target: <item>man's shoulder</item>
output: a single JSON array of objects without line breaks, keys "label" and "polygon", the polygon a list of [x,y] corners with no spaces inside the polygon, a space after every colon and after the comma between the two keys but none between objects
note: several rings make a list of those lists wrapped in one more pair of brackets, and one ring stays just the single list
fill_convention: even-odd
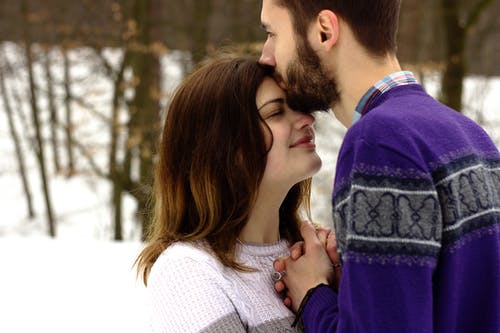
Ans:
[{"label": "man's shoulder", "polygon": [[346,137],[362,138],[370,142],[384,142],[388,140],[394,143],[416,140],[421,144],[428,142],[432,145],[441,140],[448,140],[453,141],[466,136],[477,135],[483,132],[482,128],[471,119],[440,103],[429,95],[409,96],[402,94],[395,96],[390,96],[378,104],[350,128]]}]

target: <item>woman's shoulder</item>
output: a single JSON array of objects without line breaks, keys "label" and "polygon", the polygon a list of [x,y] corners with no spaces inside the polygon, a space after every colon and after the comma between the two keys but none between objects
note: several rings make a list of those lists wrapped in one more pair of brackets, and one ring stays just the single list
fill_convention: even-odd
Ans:
[{"label": "woman's shoulder", "polygon": [[163,251],[154,264],[151,271],[151,275],[153,276],[159,273],[163,274],[182,274],[183,270],[192,275],[197,273],[202,274],[213,274],[222,270],[222,265],[216,257],[211,252],[210,248],[204,242],[175,242]]},{"label": "woman's shoulder", "polygon": [[155,332],[213,332],[223,330],[217,328],[211,329],[213,325],[229,325],[228,330],[235,332],[242,332],[241,325],[232,300],[231,285],[226,279],[224,272],[219,268],[221,264],[203,244],[195,243],[178,242],[171,245],[161,254],[152,267],[147,286],[152,307],[151,324]]},{"label": "woman's shoulder", "polygon": [[202,242],[188,242],[180,241],[172,244],[163,251],[159,258],[170,259],[175,259],[179,258],[183,259],[206,260],[215,259],[212,255],[209,246]]}]

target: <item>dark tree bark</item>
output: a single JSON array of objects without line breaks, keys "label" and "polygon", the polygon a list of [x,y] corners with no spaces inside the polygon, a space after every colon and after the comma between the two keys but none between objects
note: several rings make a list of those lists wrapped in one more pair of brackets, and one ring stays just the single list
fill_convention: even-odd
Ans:
[{"label": "dark tree bark", "polygon": [[140,187],[132,192],[138,203],[138,215],[142,228],[142,238],[145,238],[151,219],[149,205],[153,178],[153,158],[156,152],[156,144],[159,131],[159,79],[160,71],[158,55],[153,52],[151,36],[152,28],[151,18],[154,11],[159,9],[152,6],[152,0],[135,0],[133,11],[137,32],[132,39],[130,46],[131,65],[133,73],[133,81],[135,85],[135,95],[130,104],[130,116],[128,146],[136,155],[139,163],[139,179]]},{"label": "dark tree bark", "polygon": [[26,204],[29,218],[34,218],[35,214],[33,206],[33,203],[31,191],[26,171],[24,155],[22,150],[18,133],[16,129],[11,105],[5,84],[4,74],[0,68],[0,91],[7,116],[10,134],[14,144],[17,162],[18,162],[18,167],[19,175],[21,179],[24,193],[26,200]]},{"label": "dark tree bark", "polygon": [[[466,46],[467,41],[470,31],[478,21],[480,17],[484,12],[495,0],[479,0],[471,9],[465,10],[461,2],[456,0],[441,0],[441,8],[443,12],[443,18],[445,34],[446,50],[446,54],[444,58],[446,62],[445,68],[442,79],[441,93],[440,100],[447,105],[459,112],[462,112],[462,104],[463,82],[467,71]],[[467,13],[465,21],[462,18],[462,11]]]},{"label": "dark tree bark", "polygon": [[121,125],[120,122],[120,102],[123,97],[124,89],[123,75],[128,62],[128,54],[125,53],[119,70],[114,81],[112,107],[112,114],[110,130],[111,134],[111,138],[109,160],[109,172],[112,183],[112,203],[114,226],[114,240],[118,241],[123,240],[122,213],[122,206],[124,186],[123,184],[124,180],[123,168],[118,163],[117,156]]},{"label": "dark tree bark", "polygon": [[55,102],[54,89],[54,82],[51,69],[50,50],[46,47],[45,52],[43,59],[43,64],[45,72],[46,83],[47,87],[47,95],[48,105],[50,113],[50,123],[51,143],[53,162],[56,174],[61,172],[61,166],[59,153],[59,149],[58,128],[60,124],[57,110]]},{"label": "dark tree bark", "polygon": [[193,44],[192,51],[191,50],[193,61],[196,64],[202,60],[206,56],[208,52],[209,42],[210,20],[213,8],[212,0],[207,0],[203,1],[194,1],[194,6],[193,10],[194,20],[198,24],[191,28],[191,36]]},{"label": "dark tree bark", "polygon": [[68,51],[65,47],[63,50],[64,78],[64,84],[65,97],[64,101],[65,109],[65,124],[66,144],[65,142],[68,163],[67,168],[67,174],[69,177],[75,175],[75,168],[73,142],[73,126],[72,119],[71,100],[72,98],[71,89],[70,64],[68,56]]},{"label": "dark tree bark", "polygon": [[28,11],[26,0],[21,0],[21,10],[24,22],[24,33],[25,55],[28,74],[30,97],[30,102],[33,124],[35,128],[36,140],[36,154],[40,175],[42,182],[42,187],[46,210],[48,226],[48,232],[51,237],[56,237],[56,223],[53,212],[49,186],[49,181],[46,169],[45,161],[44,146],[41,131],[41,123],[39,117],[40,111],[37,104],[37,92],[34,79],[33,66],[33,59],[31,47],[31,41],[29,29],[29,9]]}]

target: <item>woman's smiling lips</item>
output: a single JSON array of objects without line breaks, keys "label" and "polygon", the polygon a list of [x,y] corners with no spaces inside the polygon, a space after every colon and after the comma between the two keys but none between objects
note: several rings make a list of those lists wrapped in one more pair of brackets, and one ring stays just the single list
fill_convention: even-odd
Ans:
[{"label": "woman's smiling lips", "polygon": [[315,136],[309,135],[305,135],[291,145],[290,144],[290,148],[300,147],[311,148],[315,148],[314,137]]}]

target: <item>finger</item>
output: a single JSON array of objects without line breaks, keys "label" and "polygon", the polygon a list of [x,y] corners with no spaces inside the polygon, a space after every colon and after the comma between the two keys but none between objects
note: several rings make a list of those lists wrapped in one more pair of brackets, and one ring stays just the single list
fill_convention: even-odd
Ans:
[{"label": "finger", "polygon": [[307,252],[309,248],[311,249],[315,246],[321,245],[317,235],[316,236],[316,231],[312,224],[308,222],[302,222],[301,225],[300,231],[302,236],[304,240],[304,253],[308,253]]},{"label": "finger", "polygon": [[302,241],[298,241],[300,242],[296,242],[290,249],[290,257],[293,259],[291,260],[296,260],[302,256],[303,252],[303,248],[304,242]]},{"label": "finger", "polygon": [[321,232],[326,232],[328,236],[331,231],[332,231],[331,228],[322,226],[321,226],[317,228],[316,229],[317,232],[323,231]]},{"label": "finger", "polygon": [[339,263],[340,259],[338,254],[338,250],[337,246],[336,237],[334,232],[332,232],[327,239],[326,248],[327,253],[332,263]]},{"label": "finger", "polygon": [[276,282],[275,282],[274,286],[276,291],[279,293],[283,292],[286,288],[285,283],[282,281],[278,281]]},{"label": "finger", "polygon": [[291,308],[292,304],[291,298],[287,296],[288,297],[285,297],[284,301],[283,301],[285,305],[289,308]]},{"label": "finger", "polygon": [[285,258],[281,257],[275,260],[273,264],[274,269],[276,272],[280,272],[284,270],[285,270]]},{"label": "finger", "polygon": [[317,230],[317,235],[320,242],[325,248],[327,244],[327,239],[330,233],[330,230],[325,228],[321,228]]}]

